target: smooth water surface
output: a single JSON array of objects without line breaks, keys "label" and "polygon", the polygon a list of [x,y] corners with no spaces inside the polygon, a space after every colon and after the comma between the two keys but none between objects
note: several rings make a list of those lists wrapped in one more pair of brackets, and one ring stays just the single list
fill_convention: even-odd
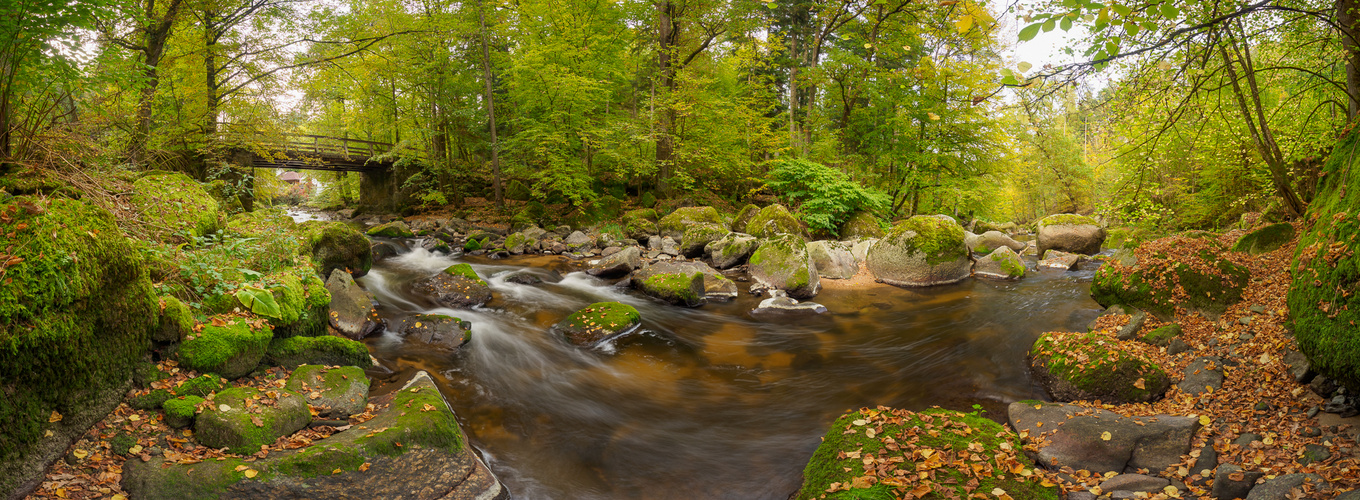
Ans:
[{"label": "smooth water surface", "polygon": [[[913,290],[880,285],[861,290],[825,290],[814,299],[831,311],[823,316],[760,322],[747,314],[761,299],[744,293],[734,301],[689,309],[667,305],[577,271],[585,262],[531,255],[498,261],[437,256],[418,248],[378,264],[360,282],[377,296],[381,314],[390,319],[414,313],[448,314],[473,323],[472,342],[455,355],[434,351],[387,332],[366,341],[380,363],[397,372],[388,383],[421,368],[435,375],[472,441],[518,499],[785,499],[799,487],[802,469],[832,420],[847,409],[879,405],[921,410],[934,405],[969,411],[978,403],[994,418],[1004,418],[1005,403],[1039,396],[1027,373],[1024,354],[1038,335],[1046,330],[1083,328],[1100,310],[1088,295],[1091,272],[1035,271],[1019,282],[971,280],[955,285]],[[642,333],[599,350],[576,349],[548,333],[551,326],[578,308],[600,301],[620,301],[637,307],[644,320]],[[436,273],[455,262],[467,262],[493,286],[496,297],[487,307],[469,311],[440,308],[410,291],[410,281]],[[544,284],[529,286],[504,281],[507,273],[526,270],[544,278]]]}]

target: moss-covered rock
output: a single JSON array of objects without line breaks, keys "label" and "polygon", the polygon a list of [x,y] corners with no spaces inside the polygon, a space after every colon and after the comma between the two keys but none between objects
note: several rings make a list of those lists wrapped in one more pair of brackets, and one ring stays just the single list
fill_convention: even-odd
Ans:
[{"label": "moss-covered rock", "polygon": [[841,240],[845,241],[870,238],[880,238],[885,235],[884,226],[881,220],[871,212],[864,211],[860,211],[855,213],[844,222],[839,229],[838,233]]},{"label": "moss-covered rock", "polygon": [[370,240],[362,233],[347,223],[328,221],[309,221],[300,225],[306,236],[306,249],[320,276],[329,276],[334,269],[344,269],[354,277],[364,276],[371,269],[373,258]]},{"label": "moss-covered rock", "polygon": [[529,201],[532,197],[532,193],[526,184],[520,180],[514,179],[507,183],[504,193],[505,199],[520,201]]},{"label": "moss-covered rock", "polygon": [[723,225],[724,222],[717,210],[711,207],[688,207],[680,208],[660,219],[658,223],[658,231],[661,236],[670,237],[674,239],[680,239],[688,228],[693,224],[704,223]]},{"label": "moss-covered rock", "polygon": [[161,408],[164,402],[174,397],[170,391],[163,389],[155,389],[146,394],[134,396],[128,400],[128,405],[134,409],[143,410],[153,410]]},{"label": "moss-covered rock", "polygon": [[636,271],[631,282],[633,286],[643,293],[675,305],[682,305],[688,307],[697,307],[707,303],[703,273],[689,267],[685,267],[670,261],[663,261],[647,265]]},{"label": "moss-covered rock", "polygon": [[1015,280],[1023,278],[1026,273],[1026,265],[1020,256],[1008,247],[1003,246],[980,258],[974,263],[973,272],[975,276],[987,278],[1007,280]]},{"label": "moss-covered rock", "polygon": [[1179,337],[1182,333],[1182,329],[1180,325],[1176,324],[1170,324],[1158,328],[1138,339],[1139,341],[1156,346],[1164,347],[1168,345],[1172,339]]},{"label": "moss-covered rock", "polygon": [[634,307],[617,302],[602,302],[592,304],[571,314],[555,325],[554,330],[571,344],[580,347],[593,347],[601,342],[636,329],[641,323],[640,315]]},{"label": "moss-covered rock", "polygon": [[253,454],[259,451],[261,446],[274,443],[279,437],[286,436],[304,428],[312,421],[306,400],[301,396],[288,390],[281,390],[265,392],[252,387],[239,387],[218,392],[213,399],[195,419],[195,437],[199,443],[212,448],[226,448],[229,452],[239,454]]},{"label": "moss-covered rock", "polygon": [[710,243],[718,240],[730,233],[724,225],[704,223],[690,225],[685,231],[679,243],[679,249],[681,254],[688,257],[695,257],[703,255],[705,247]]},{"label": "moss-covered rock", "polygon": [[327,316],[329,325],[347,338],[359,340],[380,330],[381,324],[376,311],[376,302],[372,294],[360,287],[349,274],[340,269],[332,270],[325,286],[332,298],[327,307]]},{"label": "moss-covered rock", "polygon": [[441,305],[448,307],[471,307],[483,305],[490,301],[493,297],[492,291],[488,283],[477,275],[470,265],[461,263],[449,267],[434,276],[420,280],[413,284],[413,290],[418,293],[430,298]]},{"label": "moss-covered rock", "polygon": [[178,299],[172,296],[160,298],[160,303],[162,307],[160,325],[152,334],[152,340],[160,342],[179,342],[191,333],[195,323],[192,311]]},{"label": "moss-covered rock", "polygon": [[1260,228],[1244,235],[1233,246],[1233,251],[1255,254],[1267,253],[1276,250],[1294,238],[1295,232],[1293,225],[1286,223],[1277,223]]},{"label": "moss-covered rock", "polygon": [[814,297],[820,291],[820,279],[806,244],[800,235],[784,233],[776,237],[762,241],[760,246],[751,256],[748,263],[751,278],[767,288],[783,290],[791,297],[798,299],[806,299]]},{"label": "moss-covered rock", "polygon": [[363,369],[356,366],[345,366],[330,368],[320,365],[300,365],[289,376],[285,388],[305,397],[310,405],[318,410],[318,416],[323,418],[342,419],[364,411],[368,401],[369,388],[370,382]]},{"label": "moss-covered rock", "polygon": [[268,276],[267,281],[278,283],[268,289],[279,306],[280,314],[276,317],[269,317],[269,321],[274,327],[274,337],[307,336],[325,335],[331,296],[325,285],[309,266],[300,266],[282,270]]},{"label": "moss-covered rock", "polygon": [[897,222],[889,232],[869,249],[866,255],[866,266],[876,279],[898,286],[927,286],[954,283],[967,278],[972,270],[968,250],[964,242],[964,231],[958,224],[933,216],[916,216],[909,219]]},{"label": "moss-covered rock", "polygon": [[165,414],[165,424],[171,427],[179,429],[188,427],[192,425],[197,415],[199,405],[205,402],[205,398],[189,395],[191,396],[183,396],[165,401],[162,407]]},{"label": "moss-covered rock", "polygon": [[733,218],[729,228],[732,232],[741,233],[745,232],[750,221],[760,211],[760,207],[753,204],[748,204],[741,208]]},{"label": "moss-covered rock", "polygon": [[516,232],[508,235],[504,243],[506,250],[513,254],[518,255],[522,254],[536,246],[538,242],[537,240],[528,236],[522,232]]},{"label": "moss-covered rock", "polygon": [[642,241],[650,236],[658,234],[657,221],[659,217],[655,209],[645,208],[625,212],[621,220],[623,227],[623,234],[629,238]]},{"label": "moss-covered rock", "polygon": [[370,236],[393,238],[408,238],[416,236],[404,221],[398,220],[391,222],[375,226],[369,229],[366,234]]},{"label": "moss-covered rock", "polygon": [[1116,404],[1149,402],[1162,398],[1171,385],[1170,379],[1161,367],[1130,350],[1120,347],[1120,341],[1099,332],[1074,333],[1070,332],[1049,332],[1041,336],[1034,344],[1029,355],[1031,369],[1036,379],[1055,401],[1099,400],[1105,403]]},{"label": "moss-covered rock", "polygon": [[713,266],[718,269],[727,269],[746,262],[759,246],[761,241],[753,236],[740,233],[728,233],[727,235],[706,245],[704,251]]},{"label": "moss-covered rock", "polygon": [[222,382],[222,378],[215,374],[205,374],[194,378],[186,380],[173,389],[174,393],[179,396],[193,395],[195,396],[205,397],[228,386]]},{"label": "moss-covered rock", "polygon": [[782,205],[774,204],[762,208],[749,221],[744,232],[760,238],[774,238],[781,234],[791,234],[801,238],[804,233],[803,227],[800,221]]},{"label": "moss-covered rock", "polygon": [[80,199],[80,192],[72,188],[69,183],[59,177],[54,173],[45,169],[26,165],[5,162],[0,164],[0,193],[18,196],[28,195],[55,196],[63,196],[75,199]]},{"label": "moss-covered rock", "polygon": [[806,244],[809,254],[818,275],[823,278],[836,279],[849,279],[859,272],[859,263],[852,252],[852,246],[849,242],[829,241],[813,241]]},{"label": "moss-covered rock", "polygon": [[198,334],[186,339],[181,345],[177,353],[181,365],[191,370],[216,373],[228,379],[234,379],[248,374],[255,369],[266,353],[273,335],[272,329],[264,325],[257,327],[238,319],[231,319],[221,326],[213,325],[206,326]]},{"label": "moss-covered rock", "polygon": [[1066,252],[1092,255],[1100,252],[1103,243],[1107,235],[1105,230],[1092,218],[1075,214],[1055,214],[1043,218],[1037,224],[1037,237],[1036,242],[1040,256],[1050,248]]},{"label": "moss-covered rock", "polygon": [[[995,499],[997,489],[1014,499],[1055,500],[1059,498],[1056,487],[1041,485],[1041,475],[1023,473],[1036,467],[1022,452],[1022,442],[1014,432],[985,417],[937,408],[916,412],[879,407],[848,412],[833,422],[804,470],[802,487],[793,498],[800,500],[824,499],[845,500],[890,500],[900,498],[918,488],[925,488],[925,499],[968,498],[971,493],[984,493]],[[995,471],[998,464],[1008,470]]]},{"label": "moss-covered rock", "polygon": [[173,237],[198,237],[218,231],[223,225],[223,215],[215,198],[205,191],[201,184],[181,173],[165,173],[142,177],[133,184],[134,193],[130,201],[140,214],[141,220],[146,223],[148,232],[157,239],[167,240]]},{"label": "moss-covered rock", "polygon": [[268,346],[268,360],[270,364],[289,368],[305,364],[312,364],[367,367],[373,364],[367,348],[363,343],[336,336],[320,336],[318,337],[295,337],[275,339]]},{"label": "moss-covered rock", "polygon": [[[1130,266],[1120,262],[1108,262],[1097,271],[1093,278],[1091,288],[1092,297],[1103,306],[1125,305],[1151,312],[1163,318],[1172,318],[1177,306],[1213,314],[1221,314],[1228,306],[1239,302],[1250,275],[1247,269],[1221,256],[1224,249],[1213,240],[1180,236],[1173,236],[1159,241],[1158,245],[1146,245],[1134,250],[1134,265]],[[1179,255],[1189,255],[1185,262],[1173,260],[1163,253],[1148,250],[1148,246],[1181,248]]]}]

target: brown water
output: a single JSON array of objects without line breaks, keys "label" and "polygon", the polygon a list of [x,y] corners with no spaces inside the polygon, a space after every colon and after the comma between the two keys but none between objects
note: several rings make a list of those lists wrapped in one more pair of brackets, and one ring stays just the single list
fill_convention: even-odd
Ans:
[{"label": "brown water", "polygon": [[[831,421],[847,409],[879,405],[921,410],[934,405],[970,411],[976,403],[1001,420],[1008,402],[1042,396],[1032,385],[1023,360],[1028,347],[1045,330],[1083,328],[1100,310],[1087,294],[1091,272],[1038,271],[1014,283],[975,280],[922,290],[880,286],[862,290],[825,290],[815,299],[831,311],[824,316],[780,321],[756,321],[748,313],[760,299],[743,293],[736,301],[688,309],[666,305],[573,270],[581,264],[554,257],[521,257],[497,261],[476,258],[452,259],[417,250],[380,263],[360,282],[378,296],[382,314],[391,319],[416,312],[449,314],[473,323],[472,342],[456,355],[429,351],[389,333],[366,341],[377,359],[395,373],[383,382],[391,385],[418,368],[434,374],[473,443],[518,499],[785,499],[800,486],[801,471]],[[613,300],[635,305],[643,317],[643,333],[604,352],[576,349],[549,335],[548,327],[589,303]],[[409,281],[434,273],[455,262],[468,262],[492,284],[497,299],[476,311],[442,309],[409,292]],[[525,269],[541,275],[546,283],[530,286],[504,282],[505,273]]]}]

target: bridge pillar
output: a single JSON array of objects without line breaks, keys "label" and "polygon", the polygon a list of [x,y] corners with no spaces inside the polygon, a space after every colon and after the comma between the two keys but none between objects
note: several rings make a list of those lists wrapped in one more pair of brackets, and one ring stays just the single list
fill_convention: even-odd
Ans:
[{"label": "bridge pillar", "polygon": [[395,177],[389,168],[380,170],[366,171],[360,172],[359,202],[361,206],[387,212],[395,211],[397,207],[396,198],[396,184]]}]

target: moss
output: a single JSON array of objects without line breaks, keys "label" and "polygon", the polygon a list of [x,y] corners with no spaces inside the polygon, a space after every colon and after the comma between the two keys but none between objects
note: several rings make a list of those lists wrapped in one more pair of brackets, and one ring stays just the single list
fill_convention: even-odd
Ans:
[{"label": "moss", "polygon": [[479,250],[483,247],[480,240],[470,238],[466,240],[466,241],[463,247],[464,251],[469,252]]},{"label": "moss", "polygon": [[[104,391],[113,391],[127,381],[147,350],[151,332],[159,326],[159,307],[140,254],[123,235],[108,212],[79,201],[21,196],[0,204],[0,233],[9,237],[0,252],[14,254],[6,260],[23,259],[7,267],[0,285],[0,378],[5,396],[0,398],[0,421],[5,422],[5,432],[0,433],[0,463],[20,458],[33,450],[53,410],[64,414],[86,407]],[[0,491],[10,491],[18,477],[0,477]]]},{"label": "moss", "polygon": [[279,318],[270,318],[276,337],[307,336],[317,336],[326,334],[327,318],[331,296],[324,284],[309,266],[299,266],[281,271],[266,277],[266,281],[272,281],[279,284],[269,288],[280,308],[281,313]]},{"label": "moss", "polygon": [[883,221],[870,212],[861,211],[855,213],[842,224],[838,232],[841,239],[845,240],[869,238],[880,238],[885,234]]},{"label": "moss", "polygon": [[168,400],[164,402],[163,408],[166,418],[166,424],[173,428],[184,428],[191,425],[197,413],[197,406],[205,402],[204,398],[190,395]]},{"label": "moss", "polygon": [[531,199],[531,192],[525,183],[517,179],[514,179],[507,183],[504,193],[505,199],[520,201],[527,201]]},{"label": "moss", "polygon": [[135,409],[142,410],[154,410],[160,408],[164,402],[174,397],[169,391],[162,389],[156,389],[147,394],[136,396],[132,398],[128,401],[129,406]]},{"label": "moss", "polygon": [[964,231],[958,224],[932,216],[916,216],[896,223],[893,227],[883,238],[892,240],[908,254],[918,252],[925,256],[926,263],[933,266],[958,259],[962,247],[966,253],[964,242]]},{"label": "moss", "polygon": [[[1170,382],[1164,370],[1159,366],[1118,347],[1118,342],[1111,338],[1094,332],[1081,333],[1049,333],[1043,334],[1035,343],[1030,353],[1052,376],[1062,380],[1079,390],[1096,397],[1104,395],[1118,399],[1104,401],[1110,403],[1151,401],[1162,396],[1157,390],[1165,391]],[[1144,379],[1144,388],[1138,388],[1131,382],[1139,378]]]},{"label": "moss", "polygon": [[735,215],[730,226],[731,231],[742,233],[746,232],[750,221],[760,211],[760,207],[753,204],[747,204]]},{"label": "moss", "polygon": [[409,408],[423,408],[427,405],[444,411],[409,411],[395,413],[393,425],[383,427],[381,431],[368,434],[358,439],[356,443],[369,453],[377,455],[394,456],[402,454],[413,444],[444,450],[450,453],[458,453],[464,449],[465,443],[455,417],[436,387],[431,383],[398,392],[390,406],[394,409]]},{"label": "moss", "polygon": [[1182,328],[1177,324],[1170,324],[1156,329],[1140,338],[1139,341],[1157,346],[1166,346],[1174,338],[1179,337],[1182,333]]},{"label": "moss", "polygon": [[196,336],[183,342],[177,354],[181,362],[186,368],[203,372],[213,372],[229,379],[241,377],[253,371],[265,353],[273,334],[272,329],[266,326],[256,328],[240,320],[234,320],[223,326],[207,326]]},{"label": "moss", "polygon": [[328,277],[333,269],[344,269],[356,277],[362,276],[371,270],[373,259],[370,241],[359,231],[347,223],[332,221],[307,221],[299,226],[305,233],[305,249],[320,275]]},{"label": "moss", "polygon": [[403,221],[395,221],[388,223],[379,225],[369,229],[366,234],[370,236],[374,236],[392,238],[408,238],[416,236]]},{"label": "moss", "polygon": [[173,296],[168,296],[159,299],[163,306],[159,330],[154,335],[155,340],[166,342],[178,342],[191,333],[194,325],[194,319],[192,311],[182,302]]},{"label": "moss", "polygon": [[1001,253],[993,251],[989,253],[989,257],[992,261],[997,262],[1003,272],[1012,277],[1022,277],[1026,274],[1027,270],[1022,261],[1018,257],[1012,258],[1007,258],[1015,254]]},{"label": "moss", "polygon": [[1270,252],[1279,248],[1295,237],[1295,229],[1290,223],[1277,223],[1261,228],[1242,236],[1233,247],[1233,251],[1260,254]]},{"label": "moss", "polygon": [[129,449],[137,445],[137,440],[133,435],[127,432],[121,432],[109,440],[110,450],[120,455],[124,455],[128,454]]},{"label": "moss", "polygon": [[186,380],[174,389],[175,394],[182,396],[196,396],[205,397],[224,388],[225,386],[218,375],[214,374],[205,374],[194,378]]},{"label": "moss", "polygon": [[222,226],[222,216],[217,201],[203,189],[199,183],[181,173],[166,173],[143,177],[133,184],[134,194],[130,200],[141,214],[142,221],[148,225],[148,230],[156,239],[165,240],[176,235],[199,237],[219,230]]},{"label": "moss", "polygon": [[745,233],[762,238],[773,238],[781,234],[803,235],[802,224],[783,205],[773,204],[763,208],[751,218],[746,227]]},{"label": "moss", "polygon": [[[1033,468],[1034,464],[1020,452],[1022,445],[1019,437],[1001,425],[978,415],[940,409],[912,412],[881,408],[873,410],[866,408],[846,413],[833,422],[803,472],[804,482],[794,499],[871,500],[902,498],[911,488],[895,491],[892,485],[876,482],[866,487],[851,487],[858,478],[872,474],[865,470],[864,459],[872,457],[911,476],[928,473],[936,491],[922,498],[934,500],[969,497],[964,485],[976,480],[976,487],[971,490],[988,494],[999,487],[1014,499],[1039,500],[1055,500],[1059,497],[1055,487],[1044,487],[1039,482],[1040,475],[1024,476],[1004,473],[970,474],[970,468],[958,466],[952,461],[932,461],[917,453],[929,449],[932,456],[952,456],[963,462],[971,455],[981,457],[989,469],[995,465],[994,456],[999,454],[1015,463],[1007,467]],[[890,447],[885,445],[883,437],[891,437],[898,443]],[[875,438],[868,437],[867,429],[875,429]],[[828,493],[835,482],[843,485]],[[973,451],[970,447],[981,446],[981,451]],[[934,434],[926,430],[939,429]]]},{"label": "moss", "polygon": [[662,235],[674,238],[680,237],[689,226],[696,223],[710,223],[723,225],[723,221],[720,215],[713,207],[690,207],[680,208],[660,219],[658,223],[658,229]]},{"label": "moss", "polygon": [[697,281],[702,283],[702,273],[685,274],[673,273],[663,273],[650,276],[643,280],[644,287],[649,290],[658,291],[687,304],[696,304],[701,303],[703,298],[693,285]]},{"label": "moss", "polygon": [[340,337],[330,335],[315,337],[296,337],[276,339],[268,345],[268,355],[270,363],[280,366],[291,367],[306,364],[313,364],[367,367],[373,365],[368,350],[363,343]]},{"label": "moss", "polygon": [[469,264],[465,263],[460,263],[448,267],[443,272],[450,275],[458,276],[462,276],[474,281],[483,286],[489,286],[486,281],[479,277]]},{"label": "moss", "polygon": [[556,328],[574,344],[578,345],[591,344],[604,338],[635,327],[641,322],[640,313],[632,306],[616,302],[602,302],[592,304],[570,315],[557,324]]},{"label": "moss", "polygon": [[[278,437],[289,434],[305,426],[311,419],[306,402],[302,396],[286,390],[270,391],[278,397],[274,404],[263,403],[263,399],[272,399],[269,394],[254,387],[233,387],[216,393],[212,402],[197,419],[196,437],[204,445],[216,448],[224,447],[232,454],[250,454],[258,452],[261,446],[274,443]],[[258,411],[247,411],[253,406]]]},{"label": "moss", "polygon": [[[1161,255],[1155,255],[1135,249],[1136,263],[1133,267],[1115,263],[1108,263],[1100,268],[1092,278],[1091,296],[1102,306],[1127,305],[1154,313],[1163,318],[1173,317],[1176,306],[1220,315],[1228,306],[1239,302],[1250,275],[1249,270],[1220,257],[1218,244],[1210,240],[1197,240],[1202,249],[1188,254],[1193,261],[1174,262]],[[1172,241],[1163,243],[1178,246],[1191,245],[1193,239],[1183,236],[1172,236]],[[1173,287],[1178,284],[1185,291],[1184,297],[1176,295]],[[1201,272],[1204,267],[1213,268],[1214,272]]]},{"label": "moss", "polygon": [[657,201],[654,195],[650,192],[644,192],[639,199],[639,205],[648,208],[652,208],[656,206]]},{"label": "moss", "polygon": [[1037,224],[1039,228],[1051,225],[1100,225],[1097,221],[1090,217],[1073,214],[1055,214],[1043,218]]}]

